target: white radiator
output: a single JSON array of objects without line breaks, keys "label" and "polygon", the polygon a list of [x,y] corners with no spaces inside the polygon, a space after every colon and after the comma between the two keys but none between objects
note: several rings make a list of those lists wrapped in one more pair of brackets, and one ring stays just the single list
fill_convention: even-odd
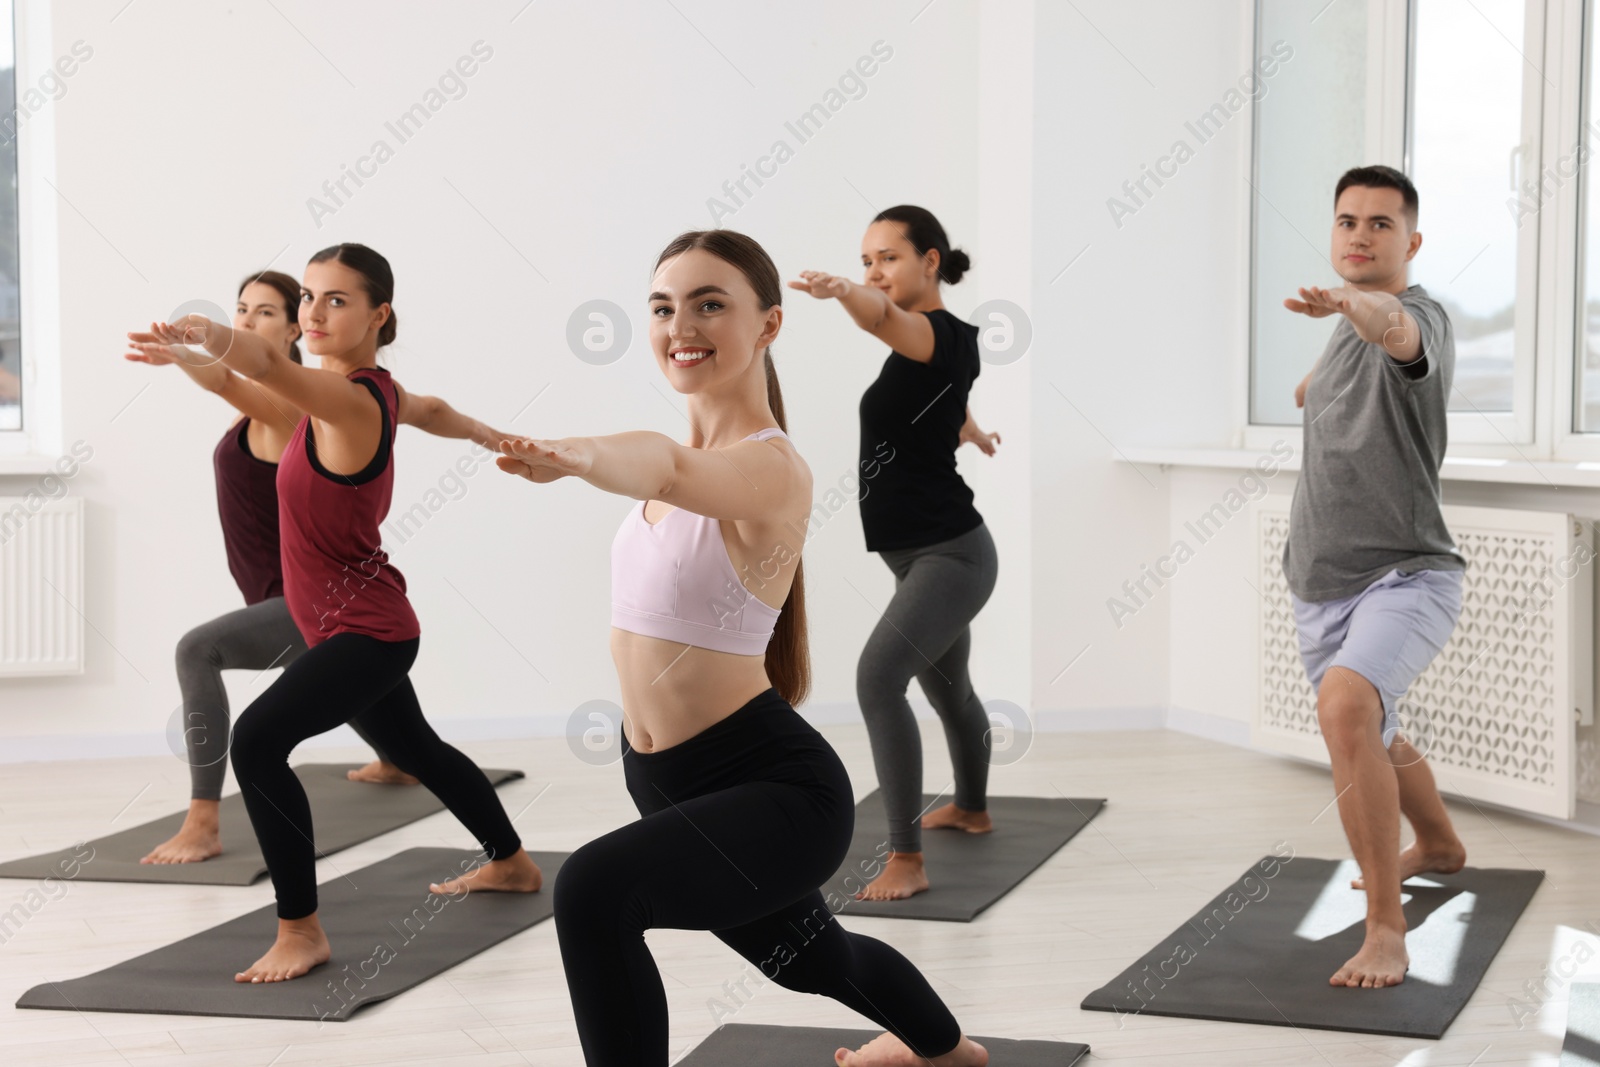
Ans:
[{"label": "white radiator", "polygon": [[[1594,550],[1589,531],[1568,514],[1488,508],[1445,506],[1444,518],[1468,567],[1464,578],[1462,614],[1451,640],[1414,685],[1399,708],[1403,734],[1425,754],[1443,792],[1560,818],[1572,818],[1575,808],[1576,724],[1591,721],[1594,686],[1593,624]],[[1279,562],[1289,526],[1289,496],[1266,496],[1256,504],[1256,570],[1260,577],[1258,698],[1251,739],[1259,747],[1328,764],[1317,720],[1315,696],[1300,657],[1289,592]]]},{"label": "white radiator", "polygon": [[83,600],[83,508],[81,499],[70,497],[30,509],[26,498],[0,498],[0,677],[75,674],[83,672],[84,620],[81,611]]}]

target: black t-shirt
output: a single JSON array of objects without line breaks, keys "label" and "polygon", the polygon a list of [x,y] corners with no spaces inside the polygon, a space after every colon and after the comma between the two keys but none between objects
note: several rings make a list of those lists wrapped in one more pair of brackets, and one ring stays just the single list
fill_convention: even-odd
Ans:
[{"label": "black t-shirt", "polygon": [[860,404],[860,509],[868,552],[923,547],[956,538],[976,528],[984,520],[973,505],[973,493],[958,473],[955,455],[972,382],[979,374],[978,327],[963,321],[944,309],[924,312],[934,332],[934,353],[928,364],[891,351],[874,383],[864,392]]}]

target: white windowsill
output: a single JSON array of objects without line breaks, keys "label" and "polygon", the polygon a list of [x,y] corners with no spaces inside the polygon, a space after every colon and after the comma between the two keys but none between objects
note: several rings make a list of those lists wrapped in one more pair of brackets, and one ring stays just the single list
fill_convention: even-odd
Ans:
[{"label": "white windowsill", "polygon": [[46,473],[54,469],[61,457],[32,454],[16,454],[10,455],[0,454],[0,477],[16,475],[21,476]]},{"label": "white windowsill", "polygon": [[[1441,470],[1441,478],[1448,481],[1474,481],[1586,488],[1600,488],[1600,461],[1532,461],[1447,456]],[[1116,458],[1133,464],[1226,469],[1251,469],[1267,454],[1259,450],[1220,448],[1136,447],[1123,449]],[[1300,471],[1300,455],[1277,463],[1280,470]]]}]

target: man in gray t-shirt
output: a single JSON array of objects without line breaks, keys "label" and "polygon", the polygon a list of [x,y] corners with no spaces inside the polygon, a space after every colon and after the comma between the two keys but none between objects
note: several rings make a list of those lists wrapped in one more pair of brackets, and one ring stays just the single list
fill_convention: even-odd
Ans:
[{"label": "man in gray t-shirt", "polygon": [[[1362,949],[1329,978],[1331,985],[1376,988],[1399,984],[1409,966],[1400,883],[1415,874],[1461,870],[1466,858],[1425,760],[1400,731],[1397,703],[1447,642],[1459,617],[1464,563],[1441,516],[1439,476],[1447,439],[1446,409],[1454,371],[1453,335],[1447,314],[1420,286],[1407,286],[1407,265],[1421,247],[1416,189],[1404,175],[1386,166],[1356,168],[1341,177],[1336,190],[1330,261],[1346,284],[1332,289],[1304,288],[1284,306],[1309,317],[1342,316],[1326,348],[1295,396],[1305,410],[1302,472],[1297,482],[1283,559],[1304,665],[1317,694],[1318,719],[1330,757],[1339,812],[1369,900]],[[1400,851],[1400,814],[1410,822],[1417,840]]]},{"label": "man in gray t-shirt", "polygon": [[1392,569],[1462,570],[1465,566],[1440,513],[1439,471],[1447,440],[1447,405],[1455,363],[1453,331],[1443,308],[1418,285],[1396,292],[1400,304],[1378,305],[1371,335],[1400,334],[1394,318],[1403,311],[1416,325],[1419,355],[1408,361],[1395,360],[1381,344],[1363,340],[1347,314],[1341,317],[1304,390],[1303,470],[1294,491],[1289,537],[1282,553],[1285,575],[1292,592],[1304,601],[1325,601],[1355,595]]}]

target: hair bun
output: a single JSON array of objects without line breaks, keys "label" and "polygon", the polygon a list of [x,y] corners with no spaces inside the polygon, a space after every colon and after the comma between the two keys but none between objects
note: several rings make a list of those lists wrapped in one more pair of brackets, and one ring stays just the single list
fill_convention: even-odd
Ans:
[{"label": "hair bun", "polygon": [[946,282],[950,284],[957,284],[963,275],[971,268],[971,259],[963,249],[951,249],[949,256],[945,259],[940,272]]}]

